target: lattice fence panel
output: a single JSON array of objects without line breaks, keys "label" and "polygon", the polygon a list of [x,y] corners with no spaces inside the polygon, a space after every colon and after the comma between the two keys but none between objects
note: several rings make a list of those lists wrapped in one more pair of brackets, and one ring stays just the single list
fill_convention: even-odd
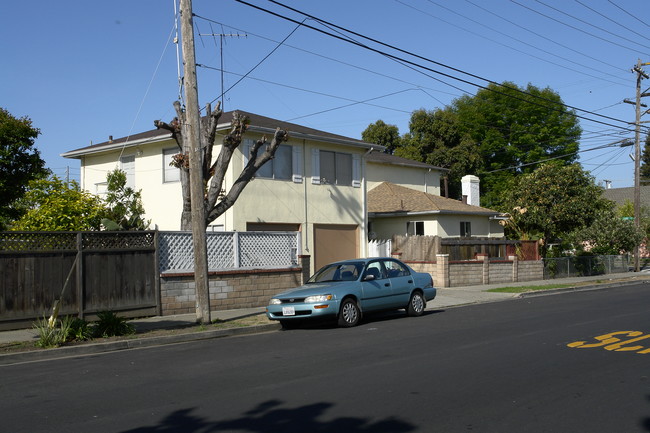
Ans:
[{"label": "lattice fence panel", "polygon": [[28,252],[49,251],[76,250],[76,233],[72,232],[0,232],[0,251]]},{"label": "lattice fence panel", "polygon": [[[242,268],[269,268],[289,266],[296,266],[299,243],[298,234],[293,232],[216,232],[207,234],[208,269],[212,271]],[[192,272],[194,268],[192,234],[187,232],[159,232],[159,248],[160,272],[172,271],[181,272]]]},{"label": "lattice fence panel", "polygon": [[112,232],[86,232],[82,233],[82,241],[83,249],[99,249],[103,250],[120,249],[132,249],[151,248],[155,247],[155,232],[147,231],[114,231]]},{"label": "lattice fence panel", "polygon": [[268,267],[293,266],[297,265],[297,235],[293,233],[244,232],[246,233],[239,233],[239,242],[240,266],[245,268],[248,267]]},{"label": "lattice fence panel", "polygon": [[[169,270],[188,272],[194,270],[194,263],[192,234],[188,232],[160,232],[159,239],[159,252],[160,272],[171,271]],[[234,268],[233,245],[233,233],[207,233],[206,237],[208,261],[208,270],[227,269]]]}]

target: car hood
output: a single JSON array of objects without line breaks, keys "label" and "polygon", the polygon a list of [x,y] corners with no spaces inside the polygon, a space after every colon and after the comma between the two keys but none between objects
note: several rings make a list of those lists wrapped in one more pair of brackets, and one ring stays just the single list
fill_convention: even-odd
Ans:
[{"label": "car hood", "polygon": [[312,283],[308,284],[276,294],[273,298],[279,298],[296,297],[300,298],[314,295],[327,294],[335,290],[339,287],[347,283],[349,285],[351,281],[345,281],[341,282],[330,282]]}]

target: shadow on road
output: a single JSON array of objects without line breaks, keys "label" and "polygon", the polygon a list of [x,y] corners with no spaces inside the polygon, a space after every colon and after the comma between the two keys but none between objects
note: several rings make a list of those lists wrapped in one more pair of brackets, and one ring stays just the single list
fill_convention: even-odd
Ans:
[{"label": "shadow on road", "polygon": [[[409,318],[403,310],[398,310],[396,311],[388,311],[380,312],[364,313],[359,325],[367,325],[369,324],[397,320],[418,319],[417,317],[413,318]],[[322,319],[296,320],[292,327],[288,330],[292,331],[316,329],[335,329],[339,327],[333,317],[328,319]],[[423,312],[422,317],[441,313],[445,312],[444,308],[439,310],[427,310]]]},{"label": "shadow on road", "polygon": [[326,411],[335,405],[331,403],[316,403],[293,408],[282,407],[283,402],[276,400],[269,400],[261,403],[251,410],[235,418],[216,421],[210,421],[192,414],[193,409],[185,409],[173,412],[157,425],[141,427],[121,432],[125,433],[163,433],[182,432],[186,433],[223,432],[276,433],[301,433],[308,432],[312,433],[336,431],[350,433],[406,433],[416,430],[415,426],[407,422],[394,417],[390,417],[375,421],[367,418],[355,417],[341,417],[330,420],[323,420]]}]

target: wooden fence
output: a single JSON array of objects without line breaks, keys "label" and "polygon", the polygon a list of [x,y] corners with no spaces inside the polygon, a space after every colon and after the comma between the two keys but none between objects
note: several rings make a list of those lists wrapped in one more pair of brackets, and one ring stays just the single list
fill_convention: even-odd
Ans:
[{"label": "wooden fence", "polygon": [[160,298],[158,264],[156,249],[157,231],[134,231],[128,232],[0,232],[0,329],[14,328],[19,324],[30,324],[45,314],[49,315],[55,300],[61,299],[61,315],[73,315],[82,317],[106,310],[118,311],[131,316],[160,313]]}]

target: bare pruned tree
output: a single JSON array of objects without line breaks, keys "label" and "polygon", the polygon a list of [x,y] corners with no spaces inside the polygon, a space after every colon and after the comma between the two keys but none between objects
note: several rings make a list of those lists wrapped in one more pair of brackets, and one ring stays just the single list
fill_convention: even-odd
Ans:
[{"label": "bare pruned tree", "polygon": [[[224,137],[216,160],[212,162],[218,122],[223,113],[218,102],[216,108],[213,112],[211,105],[207,103],[205,116],[201,118],[200,148],[202,153],[202,176],[205,193],[204,203],[205,227],[232,207],[247,184],[251,181],[258,169],[274,157],[276,151],[281,143],[288,141],[288,131],[277,128],[269,145],[265,136],[255,142],[251,148],[247,164],[227,192],[223,187],[226,174],[235,150],[239,147],[250,120],[238,112],[233,112],[230,130]],[[186,136],[185,130],[185,113],[180,102],[176,101],[174,105],[177,115],[170,123],[155,120],[154,125],[158,128],[170,131],[179,148],[179,153],[175,155],[171,164],[181,170],[181,179],[183,203],[181,222],[181,230],[192,230],[189,165],[189,146],[182,137]],[[264,152],[259,151],[265,146]]]}]

